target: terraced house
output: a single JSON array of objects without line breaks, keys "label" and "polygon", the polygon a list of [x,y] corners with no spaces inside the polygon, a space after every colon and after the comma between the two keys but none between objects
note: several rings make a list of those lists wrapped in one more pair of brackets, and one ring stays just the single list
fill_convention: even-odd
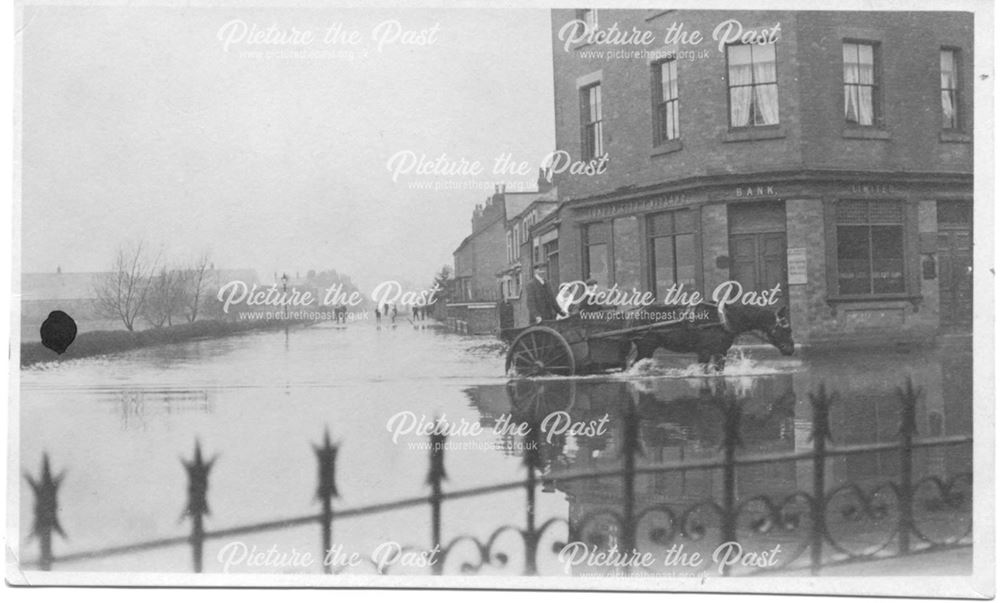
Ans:
[{"label": "terraced house", "polygon": [[[708,295],[723,281],[734,280],[750,291],[780,287],[781,303],[789,306],[797,340],[805,342],[868,338],[920,339],[971,326],[973,210],[972,14],[937,12],[764,12],[668,10],[564,10],[551,13],[557,147],[582,161],[606,157],[606,169],[590,175],[561,171],[554,176],[559,195],[558,270],[562,281],[595,277],[602,286],[653,291],[659,299],[675,282]],[[581,23],[591,31],[652,32],[655,43],[608,44],[597,35],[574,40],[566,33]],[[771,32],[776,35],[713,38],[727,21],[745,32]],[[701,41],[693,44],[690,33],[700,31]]]}]

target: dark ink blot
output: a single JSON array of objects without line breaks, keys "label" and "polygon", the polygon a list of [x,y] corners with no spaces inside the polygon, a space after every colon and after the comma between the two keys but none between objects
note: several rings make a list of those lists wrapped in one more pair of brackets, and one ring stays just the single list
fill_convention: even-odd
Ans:
[{"label": "dark ink blot", "polygon": [[77,326],[74,320],[67,314],[59,310],[56,310],[51,312],[40,328],[41,341],[44,346],[54,351],[58,354],[64,353],[74,340],[77,333]]}]

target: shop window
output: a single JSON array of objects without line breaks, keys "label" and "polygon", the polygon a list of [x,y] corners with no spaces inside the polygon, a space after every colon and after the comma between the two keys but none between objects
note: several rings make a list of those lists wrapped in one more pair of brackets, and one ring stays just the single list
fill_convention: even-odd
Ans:
[{"label": "shop window", "polygon": [[837,201],[836,210],[836,256],[838,293],[842,295],[880,295],[906,292],[906,285],[904,270],[904,217],[902,204],[897,201],[851,201]]},{"label": "shop window", "polygon": [[639,219],[635,216],[626,216],[612,220],[612,237],[613,247],[612,258],[614,283],[624,290],[638,289],[642,288],[641,249],[641,242],[639,224]]},{"label": "shop window", "polygon": [[741,44],[727,46],[728,85],[729,91],[730,127],[737,128],[777,125],[779,121],[779,111],[776,60],[776,44]]},{"label": "shop window", "polygon": [[859,126],[876,126],[880,120],[878,74],[876,61],[877,49],[875,43],[845,42],[843,46],[844,86],[844,110],[846,123]]},{"label": "shop window", "polygon": [[606,287],[610,285],[609,254],[610,231],[608,223],[596,223],[584,226],[584,274],[587,279],[592,278],[596,279],[599,286]]},{"label": "shop window", "polygon": [[648,218],[648,224],[650,263],[655,296],[662,297],[673,284],[683,285],[686,290],[691,291],[696,289],[696,260],[693,213],[689,210],[683,210],[654,214]]}]

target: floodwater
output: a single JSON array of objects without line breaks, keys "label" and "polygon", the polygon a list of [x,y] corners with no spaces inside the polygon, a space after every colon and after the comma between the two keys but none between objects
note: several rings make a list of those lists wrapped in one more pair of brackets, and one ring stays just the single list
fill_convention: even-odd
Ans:
[{"label": "floodwater", "polygon": [[[378,330],[372,324],[322,325],[146,349],[117,355],[33,367],[20,372],[20,459],[22,471],[37,476],[43,454],[50,456],[53,472],[66,472],[59,490],[59,519],[67,538],[54,537],[55,556],[187,534],[187,476],[181,459],[190,459],[197,440],[206,459],[215,457],[209,478],[207,531],[318,514],[316,446],[327,432],[338,446],[332,542],[347,556],[354,553],[366,561],[354,568],[334,564],[335,571],[372,572],[371,557],[399,546],[431,547],[431,511],[427,504],[337,519],[337,512],[430,494],[428,437],[415,432],[437,418],[454,430],[444,445],[445,493],[525,479],[525,451],[538,444],[535,526],[556,517],[538,547],[538,572],[551,575],[584,574],[589,568],[565,565],[551,547],[568,540],[567,521],[591,544],[607,548],[622,542],[608,511],[620,513],[626,497],[618,475],[563,481],[561,473],[616,470],[631,450],[638,465],[721,460],[728,430],[737,430],[736,457],[811,451],[812,408],[808,399],[822,384],[837,396],[829,414],[834,445],[885,443],[898,439],[900,416],[896,388],[910,377],[923,394],[917,404],[917,437],[972,434],[972,356],[968,339],[927,349],[808,353],[785,357],[759,347],[736,352],[722,376],[702,376],[691,358],[660,355],[625,374],[569,379],[507,380],[499,344],[492,338],[455,335],[433,324],[413,326],[407,322]],[[694,550],[712,551],[721,532],[705,500],[720,502],[727,488],[719,467],[636,475],[632,505],[639,519],[635,546],[664,555],[665,532]],[[792,561],[808,538],[805,505],[792,494],[813,488],[812,461],[780,460],[738,467],[732,477],[734,500],[747,506],[737,528],[757,548],[784,543],[782,563]],[[845,551],[868,553],[890,538],[897,519],[886,482],[897,479],[901,467],[898,450],[840,456],[826,462],[827,489],[854,483],[870,494],[860,497],[847,490],[832,501],[827,527]],[[320,526],[311,524],[213,539],[205,543],[205,572],[320,572]],[[912,458],[915,480],[931,475],[942,478],[944,497],[927,481],[919,492],[917,520],[925,533],[946,539],[968,529],[971,491],[959,475],[971,472],[971,445],[916,450]],[[460,573],[464,561],[477,566],[483,559],[472,539],[484,545],[501,525],[524,526],[527,519],[524,487],[444,501],[441,512],[441,542],[469,536],[445,557],[444,573]],[[55,571],[191,571],[190,547],[183,544],[162,549],[54,564]],[[500,535],[482,572],[519,573],[524,567],[523,545],[509,530]],[[31,488],[20,489],[21,557],[37,559],[38,541],[30,537],[33,503]],[[393,574],[426,573],[420,555],[386,557],[383,569]],[[535,440],[503,428],[522,423],[542,428]],[[242,549],[281,553],[255,566]],[[738,400],[739,422],[727,422],[724,400]],[[775,519],[786,533],[766,528]],[[766,500],[781,510],[768,516]],[[492,553],[507,553],[506,567]]]}]

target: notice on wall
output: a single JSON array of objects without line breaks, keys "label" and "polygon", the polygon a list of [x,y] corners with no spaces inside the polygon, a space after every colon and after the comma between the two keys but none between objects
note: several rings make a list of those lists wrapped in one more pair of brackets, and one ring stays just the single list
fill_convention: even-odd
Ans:
[{"label": "notice on wall", "polygon": [[787,272],[789,285],[807,284],[807,248],[789,248],[787,251]]}]

